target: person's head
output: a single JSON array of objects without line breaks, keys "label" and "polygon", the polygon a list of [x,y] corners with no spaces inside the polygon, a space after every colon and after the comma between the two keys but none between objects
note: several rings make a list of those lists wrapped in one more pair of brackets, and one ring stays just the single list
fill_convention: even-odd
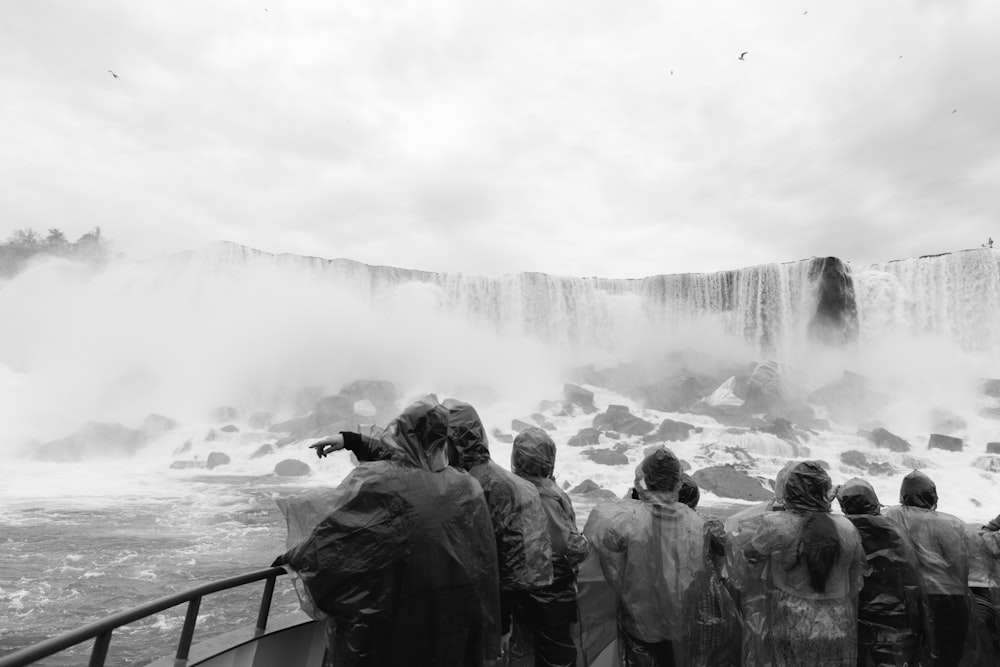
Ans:
[{"label": "person's head", "polygon": [[399,462],[433,471],[443,470],[448,465],[446,452],[448,421],[448,412],[437,400],[434,395],[428,395],[407,406],[390,426],[391,441],[399,450],[399,455],[393,458]]},{"label": "person's head", "polygon": [[464,402],[449,398],[444,401],[443,405],[448,411],[448,453],[449,463],[453,466],[467,469],[490,460],[487,437],[485,429],[477,412],[473,406]]},{"label": "person's head", "polygon": [[696,509],[700,499],[700,490],[697,484],[690,475],[683,473],[681,480],[681,484],[678,495],[678,500],[692,509]]},{"label": "person's head", "polygon": [[901,484],[899,503],[905,506],[934,510],[937,506],[938,498],[935,484],[927,475],[915,470],[905,476]]},{"label": "person's head", "polygon": [[825,586],[841,552],[840,537],[835,523],[830,515],[830,494],[832,483],[830,477],[817,461],[803,461],[797,463],[789,469],[784,487],[785,510],[805,515],[800,537],[801,550],[793,568],[801,559],[805,563],[813,590],[818,593],[825,593]]},{"label": "person's head", "polygon": [[543,429],[536,427],[531,427],[518,434],[514,440],[511,457],[511,471],[522,477],[537,478],[551,478],[554,470],[556,447],[550,436]]},{"label": "person's head", "polygon": [[784,509],[784,495],[785,487],[790,471],[800,462],[796,461],[788,461],[777,474],[775,479],[774,492],[775,495],[771,505],[775,509]]},{"label": "person's head", "polygon": [[837,499],[843,513],[847,515],[880,515],[880,504],[875,490],[867,481],[857,478],[852,478],[840,486],[837,491]]},{"label": "person's head", "polygon": [[643,460],[639,467],[642,473],[642,479],[645,489],[652,492],[673,492],[677,491],[681,481],[681,466],[679,461],[672,451],[664,447],[658,447],[649,453]]}]

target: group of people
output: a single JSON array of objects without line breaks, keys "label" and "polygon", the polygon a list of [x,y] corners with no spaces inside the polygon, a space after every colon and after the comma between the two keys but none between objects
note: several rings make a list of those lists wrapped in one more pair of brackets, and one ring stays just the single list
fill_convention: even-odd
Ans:
[{"label": "group of people", "polygon": [[[585,637],[607,616],[582,609],[577,577],[582,563],[599,568],[612,595],[619,664],[626,666],[968,665],[1000,663],[995,618],[996,568],[1000,560],[1000,518],[975,531],[955,517],[937,511],[936,486],[917,470],[903,479],[899,505],[883,511],[872,486],[856,478],[834,489],[825,468],[816,461],[792,461],[777,475],[774,499],[720,520],[697,512],[700,490],[667,447],[652,449],[637,467],[634,487],[623,500],[597,505],[580,533],[570,498],[554,481],[556,445],[543,429],[526,429],[514,439],[509,472],[491,460],[485,428],[471,404],[429,396],[407,407],[384,433],[373,436],[344,432],[313,445],[320,457],[342,448],[352,451],[360,463],[331,493],[324,516],[305,538],[276,560],[300,581],[305,607],[328,622],[328,665],[351,666],[415,665],[468,667],[499,664],[551,667],[586,665],[593,656]],[[830,511],[835,498],[844,515]]]}]

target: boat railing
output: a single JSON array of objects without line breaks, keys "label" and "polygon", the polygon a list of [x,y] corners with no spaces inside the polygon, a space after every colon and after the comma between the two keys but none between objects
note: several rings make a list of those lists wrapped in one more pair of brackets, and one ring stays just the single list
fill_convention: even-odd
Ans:
[{"label": "boat railing", "polygon": [[94,643],[88,667],[104,667],[113,632],[118,628],[187,602],[187,609],[174,660],[174,667],[186,667],[202,598],[207,595],[261,581],[266,581],[259,608],[253,637],[259,637],[265,632],[277,577],[286,573],[282,567],[273,567],[211,582],[182,592],[175,593],[109,616],[76,629],[0,657],[0,667],[22,667],[93,639]]}]

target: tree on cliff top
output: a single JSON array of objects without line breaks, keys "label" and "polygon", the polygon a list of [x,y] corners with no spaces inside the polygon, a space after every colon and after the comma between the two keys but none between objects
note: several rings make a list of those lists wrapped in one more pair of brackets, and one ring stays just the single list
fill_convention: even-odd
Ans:
[{"label": "tree on cliff top", "polygon": [[37,230],[30,228],[23,228],[15,230],[4,243],[0,244],[0,277],[12,277],[22,270],[32,258],[46,256],[57,256],[84,262],[97,266],[103,265],[111,256],[111,245],[102,234],[99,226],[84,234],[74,242],[70,242],[59,228],[48,228],[48,234],[44,238]]}]

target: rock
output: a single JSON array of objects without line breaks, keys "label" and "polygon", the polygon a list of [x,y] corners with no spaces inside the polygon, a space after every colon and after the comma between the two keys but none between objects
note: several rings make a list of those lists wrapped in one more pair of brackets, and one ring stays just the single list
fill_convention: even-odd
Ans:
[{"label": "rock", "polygon": [[259,447],[250,455],[249,459],[251,460],[261,458],[270,455],[276,451],[274,445],[270,444],[264,444]]},{"label": "rock", "polygon": [[34,458],[45,461],[72,462],[95,459],[128,458],[133,457],[146,441],[146,436],[140,431],[129,429],[119,423],[87,422],[79,429],[69,436],[46,443],[34,451]]},{"label": "rock", "polygon": [[577,434],[573,436],[567,441],[566,445],[576,447],[600,444],[600,431],[595,428],[584,428],[579,430]]},{"label": "rock", "polygon": [[750,426],[755,420],[751,412],[744,406],[713,406],[708,404],[703,401],[699,401],[692,405],[690,409],[693,414],[708,416],[721,424],[729,426]]},{"label": "rock", "polygon": [[1000,407],[983,407],[976,412],[981,417],[992,420],[1000,420]]},{"label": "rock", "polygon": [[808,332],[811,338],[831,345],[842,345],[856,341],[858,334],[858,313],[852,276],[850,267],[837,257],[813,258],[809,268],[808,278],[816,285],[817,301],[816,310],[808,326]]},{"label": "rock", "polygon": [[685,372],[679,372],[657,383],[637,387],[628,392],[628,396],[645,408],[666,412],[677,412],[686,411],[694,403],[702,398],[704,391],[697,378]]},{"label": "rock", "polygon": [[901,456],[901,464],[908,469],[919,470],[936,467],[933,463],[922,458],[910,456]]},{"label": "rock", "polygon": [[283,437],[275,442],[275,447],[279,449],[299,441],[301,438],[295,435],[291,435]]},{"label": "rock", "polygon": [[614,431],[607,431],[603,434],[610,439],[614,440],[618,440],[622,437],[621,436],[618,432]]},{"label": "rock", "polygon": [[884,428],[878,427],[869,432],[862,429],[858,429],[858,435],[866,438],[875,444],[877,447],[900,453],[910,451],[911,445],[904,439],[892,433]]},{"label": "rock", "polygon": [[170,469],[196,469],[205,468],[206,466],[205,462],[190,460],[175,460],[170,464]]},{"label": "rock", "polygon": [[747,384],[746,407],[753,412],[767,412],[784,403],[788,397],[788,390],[786,384],[786,376],[789,370],[787,366],[772,360],[757,364],[751,374]]},{"label": "rock", "polygon": [[760,481],[729,465],[705,468],[697,471],[691,475],[700,488],[717,496],[725,498],[732,498],[751,501],[761,501],[768,500],[774,497],[773,492],[761,485]]},{"label": "rock", "polygon": [[219,434],[212,428],[206,435],[204,439],[205,442],[212,442],[216,440]]},{"label": "rock", "polygon": [[296,459],[285,459],[275,464],[274,471],[277,476],[290,477],[304,476],[311,473],[311,467],[306,463]]},{"label": "rock", "polygon": [[257,412],[250,415],[247,421],[250,428],[256,430],[265,430],[275,423],[276,415],[272,412]]},{"label": "rock", "polygon": [[535,424],[526,422],[518,419],[513,419],[511,423],[511,429],[516,433],[520,433],[530,428],[534,428],[537,426]]},{"label": "rock", "polygon": [[376,408],[372,402],[368,399],[362,399],[353,404],[352,408],[354,415],[362,418],[371,419],[375,419],[378,413]]},{"label": "rock", "polygon": [[714,392],[704,399],[705,404],[712,407],[731,407],[738,408],[742,406],[745,401],[735,394],[734,387],[736,379],[734,375],[728,379],[717,388]]},{"label": "rock", "polygon": [[987,455],[976,458],[971,465],[974,467],[991,472],[1000,472],[1000,456]]},{"label": "rock", "polygon": [[586,494],[601,489],[602,487],[591,479],[586,479],[575,487],[570,490],[569,493],[580,494]]},{"label": "rock", "polygon": [[341,388],[339,395],[348,398],[352,405],[359,400],[367,399],[373,404],[380,415],[387,415],[391,418],[398,412],[397,405],[399,398],[398,391],[393,383],[385,380],[356,380]]},{"label": "rock", "polygon": [[595,463],[605,465],[624,465],[629,463],[628,457],[623,453],[611,450],[600,449],[585,450],[581,453]]},{"label": "rock", "polygon": [[594,396],[593,392],[571,383],[566,383],[563,387],[564,396],[567,402],[582,408],[585,414],[591,414],[598,411],[594,403]]},{"label": "rock", "polygon": [[951,451],[962,451],[963,447],[963,442],[961,438],[958,438],[936,433],[931,433],[928,448],[936,448]]},{"label": "rock", "polygon": [[835,420],[859,423],[869,418],[888,402],[888,398],[873,389],[868,378],[858,374],[846,371],[839,379],[815,390],[808,397],[809,403],[826,407]]},{"label": "rock", "polygon": [[960,416],[947,410],[941,409],[936,409],[931,412],[932,431],[947,434],[954,434],[963,431],[967,426],[966,420]]},{"label": "rock", "polygon": [[896,474],[895,468],[889,462],[874,462],[869,464],[867,470],[868,476],[890,476]]},{"label": "rock", "polygon": [[229,464],[231,461],[230,457],[225,453],[212,451],[207,457],[206,466],[209,469],[213,469],[219,466]]},{"label": "rock", "polygon": [[848,450],[841,453],[839,457],[842,464],[858,468],[868,468],[870,463],[865,453],[857,450]]},{"label": "rock", "polygon": [[171,431],[177,429],[180,425],[177,421],[159,414],[150,414],[145,418],[140,427],[141,432],[148,438],[152,439]]},{"label": "rock", "polygon": [[619,405],[609,405],[606,412],[596,415],[593,422],[593,427],[603,431],[612,430],[621,433],[640,436],[648,434],[656,428],[653,424],[632,414],[627,406]]},{"label": "rock", "polygon": [[1000,398],[1000,379],[982,379],[979,383],[979,390],[981,394],[996,398]]},{"label": "rock", "polygon": [[304,416],[291,419],[270,426],[267,430],[273,433],[287,433],[295,436],[300,439],[314,435],[320,437],[330,432],[335,433],[340,430],[347,430],[349,425],[353,425],[353,403],[351,403],[349,417],[342,419],[338,419],[340,412],[332,412],[314,411]]},{"label": "rock", "polygon": [[537,425],[545,430],[550,431],[555,431],[556,427],[548,421],[544,414],[538,413],[532,413],[530,417]]},{"label": "rock", "polygon": [[192,446],[192,441],[189,439],[174,453],[177,454],[185,453],[191,450]]},{"label": "rock", "polygon": [[788,419],[778,417],[773,420],[771,424],[757,429],[758,431],[774,435],[792,444],[799,444],[806,436],[795,430],[792,424]]},{"label": "rock", "polygon": [[990,454],[1000,454],[1000,442],[988,442],[986,446],[986,452]]},{"label": "rock", "polygon": [[210,417],[212,421],[219,423],[238,421],[241,416],[241,411],[233,406],[221,406],[213,410]]},{"label": "rock", "polygon": [[222,432],[231,433],[237,433],[241,430],[236,426],[231,424],[218,429]]},{"label": "rock", "polygon": [[643,436],[643,441],[650,442],[679,441],[688,439],[692,430],[696,433],[701,433],[703,429],[684,422],[676,421],[670,419],[666,419],[657,427],[656,432]]},{"label": "rock", "polygon": [[320,398],[316,403],[312,411],[313,415],[322,415],[324,423],[347,420],[351,419],[355,413],[354,407],[356,402],[340,395],[329,395]]},{"label": "rock", "polygon": [[514,436],[504,433],[498,433],[493,437],[499,442],[507,444],[512,444],[514,440]]}]

